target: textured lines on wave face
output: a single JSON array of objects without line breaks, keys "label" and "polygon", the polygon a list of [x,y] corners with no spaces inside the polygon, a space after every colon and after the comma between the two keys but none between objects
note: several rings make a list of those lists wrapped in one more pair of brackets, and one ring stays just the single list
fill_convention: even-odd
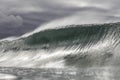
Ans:
[{"label": "textured lines on wave face", "polygon": [[[58,44],[62,45],[66,45],[65,44],[69,46],[75,44],[73,45],[77,45],[79,44],[83,46],[85,46],[89,44],[89,45],[91,44],[95,44],[100,41],[105,41],[103,40],[108,39],[116,37],[117,34],[119,34],[118,31],[120,28],[117,27],[119,26],[114,26],[114,23],[113,25],[109,24],[105,24],[101,25],[75,25],[77,26],[73,25],[70,25],[68,28],[68,26],[65,28],[57,29],[53,29],[42,31],[39,32],[27,37],[26,39],[25,37],[25,44],[32,45],[40,45],[44,44],[55,45],[55,44],[60,45]],[[71,27],[74,26],[75,26],[76,27]]]}]

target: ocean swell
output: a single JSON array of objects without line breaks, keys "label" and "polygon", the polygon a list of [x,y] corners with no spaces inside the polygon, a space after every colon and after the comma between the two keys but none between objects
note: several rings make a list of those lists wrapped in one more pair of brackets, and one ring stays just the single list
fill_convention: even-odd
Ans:
[{"label": "ocean swell", "polygon": [[38,32],[32,34],[26,37],[25,37],[10,41],[4,40],[0,42],[0,66],[15,67],[30,67],[35,68],[35,67],[39,68],[44,67],[58,67],[57,65],[59,65],[59,67],[85,67],[100,66],[111,64],[112,64],[114,56],[116,55],[115,52],[116,46],[118,49],[118,46],[120,42],[120,24],[118,23],[108,23],[106,24],[100,24],[80,25],[70,25],[66,26],[63,28],[52,29],[48,29]]}]

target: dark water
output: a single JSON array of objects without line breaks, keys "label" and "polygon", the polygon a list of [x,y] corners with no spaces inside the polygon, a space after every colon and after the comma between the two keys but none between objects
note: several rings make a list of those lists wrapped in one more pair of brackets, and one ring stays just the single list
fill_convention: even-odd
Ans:
[{"label": "dark water", "polygon": [[7,77],[6,79],[3,78],[1,79],[1,77],[5,77],[3,76],[0,77],[0,80],[115,80],[119,80],[120,78],[120,68],[112,67],[99,67],[95,68],[95,67],[93,68],[87,68],[71,69],[32,69],[26,68],[28,69],[24,68],[0,68],[0,73],[3,74],[14,76],[13,78],[9,77],[11,78]]}]

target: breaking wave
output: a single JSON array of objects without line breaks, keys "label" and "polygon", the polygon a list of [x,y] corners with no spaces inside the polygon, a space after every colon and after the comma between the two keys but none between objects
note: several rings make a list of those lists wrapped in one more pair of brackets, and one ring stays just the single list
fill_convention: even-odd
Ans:
[{"label": "breaking wave", "polygon": [[120,33],[120,23],[105,23],[107,24],[103,24],[77,25],[68,25],[63,28],[48,29],[37,32],[25,37],[21,37],[21,38],[9,41],[5,40],[2,40],[0,43],[0,66],[11,67],[30,67],[34,68],[51,67],[57,67],[55,68],[62,67],[86,67],[99,66],[112,65],[118,56],[115,56],[119,53]]}]

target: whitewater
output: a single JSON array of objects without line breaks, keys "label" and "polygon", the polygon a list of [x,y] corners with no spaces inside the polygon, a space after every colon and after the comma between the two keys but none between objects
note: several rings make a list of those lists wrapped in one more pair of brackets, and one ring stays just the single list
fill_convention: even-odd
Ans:
[{"label": "whitewater", "polygon": [[57,28],[56,27],[52,28],[45,28],[38,31],[38,29],[36,32],[36,30],[26,35],[26,34],[18,38],[10,39],[11,38],[1,40],[0,43],[0,66],[5,67],[19,67],[38,68],[60,68],[73,67],[71,68],[88,67],[96,66],[98,67],[102,66],[115,65],[119,65],[119,63],[115,62],[119,60],[119,53],[120,33],[120,24],[119,22],[117,23],[112,23],[96,24],[76,25],[68,25]]}]

